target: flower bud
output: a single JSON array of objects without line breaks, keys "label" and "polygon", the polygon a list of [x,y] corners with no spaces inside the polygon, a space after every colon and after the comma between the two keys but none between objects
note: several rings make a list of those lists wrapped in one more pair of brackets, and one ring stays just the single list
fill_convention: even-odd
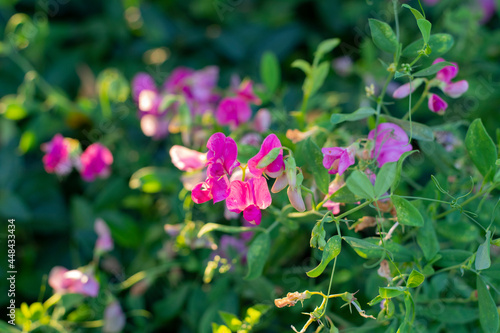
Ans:
[{"label": "flower bud", "polygon": [[285,170],[288,183],[292,188],[296,188],[296,181],[297,177],[296,164],[295,159],[292,157],[288,157],[285,161]]},{"label": "flower bud", "polygon": [[289,185],[287,192],[288,197],[292,205],[297,211],[302,212],[306,210],[304,201],[301,195],[301,190],[299,185],[296,189],[294,189],[290,186]]},{"label": "flower bud", "polygon": [[277,193],[284,189],[288,184],[287,174],[286,173],[282,173],[281,175],[277,177],[275,181],[271,190],[272,193]]}]

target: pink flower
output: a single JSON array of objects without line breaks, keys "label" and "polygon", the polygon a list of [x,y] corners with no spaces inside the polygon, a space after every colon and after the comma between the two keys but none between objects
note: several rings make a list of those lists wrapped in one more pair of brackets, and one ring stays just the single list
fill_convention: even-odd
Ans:
[{"label": "pink flower", "polygon": [[55,173],[59,175],[65,175],[71,172],[72,164],[70,157],[70,152],[71,144],[70,139],[65,138],[60,134],[56,134],[50,142],[41,145],[41,149],[46,153],[43,158],[44,167],[47,173]]},{"label": "pink flower", "polygon": [[[455,78],[458,73],[458,65],[455,63],[451,63],[455,66],[447,66],[438,71],[436,75],[436,78],[441,81],[447,84],[450,83],[453,78]],[[432,63],[435,64],[446,61],[442,58],[438,58]]]},{"label": "pink flower", "polygon": [[496,11],[496,7],[497,5],[495,1],[496,0],[479,0],[483,14],[483,16],[481,19],[480,24],[484,24],[490,20],[494,15]]},{"label": "pink flower", "polygon": [[448,104],[442,99],[438,96],[438,95],[430,93],[428,97],[428,106],[430,110],[436,113],[440,114],[444,114],[444,113],[448,106]]},{"label": "pink flower", "polygon": [[165,82],[164,87],[165,91],[176,94],[180,94],[188,91],[188,81],[190,77],[194,72],[194,70],[186,67],[178,67],[174,69],[168,78]]},{"label": "pink flower", "polygon": [[[454,83],[450,81],[457,76],[459,70],[457,64],[453,63],[454,66],[447,66],[440,70],[436,75],[437,80],[441,81],[439,88],[447,95],[453,98],[457,98],[459,97],[468,90],[468,83],[465,79]],[[434,64],[445,61],[443,58],[438,58],[432,63]]]},{"label": "pink flower", "polygon": [[260,109],[256,114],[254,118],[254,126],[253,126],[256,131],[262,133],[266,132],[270,127],[271,123],[271,115],[268,109]]},{"label": "pink flower", "polygon": [[260,134],[254,133],[247,133],[249,134],[245,134],[240,140],[240,144],[253,146],[258,147],[260,146],[262,142],[262,138]]},{"label": "pink flower", "polygon": [[233,97],[227,97],[223,99],[219,104],[215,112],[215,117],[219,125],[229,125],[233,129],[237,128],[243,123],[247,122],[251,118],[252,112],[248,103],[242,98],[238,96]]},{"label": "pink flower", "polygon": [[257,225],[259,225],[261,221],[261,211],[259,210],[269,207],[272,201],[270,193],[265,178],[261,177],[256,178],[252,178],[244,182],[237,180],[232,182],[230,188],[231,188],[230,193],[226,200],[227,209],[234,212],[243,212],[243,217],[248,221]]},{"label": "pink flower", "polygon": [[142,92],[145,91],[150,91],[156,93],[158,92],[156,85],[153,78],[148,74],[146,73],[139,73],[133,78],[132,83],[132,93],[133,99],[137,102],[139,101],[139,97]]},{"label": "pink flower", "polygon": [[205,167],[207,160],[207,154],[201,153],[197,151],[178,145],[173,145],[169,152],[172,162],[179,170],[184,171],[190,172],[203,169]]},{"label": "pink flower", "polygon": [[322,148],[322,152],[324,156],[323,161],[323,166],[327,169],[329,174],[337,174],[342,175],[349,167],[355,163],[355,151],[351,147],[345,148],[333,147],[331,148]]},{"label": "pink flower", "polygon": [[[325,197],[329,197],[345,185],[345,183],[342,177],[336,177],[335,180],[330,183],[328,191],[328,195]],[[335,215],[339,214],[340,212],[340,203],[331,201],[332,200],[327,200],[323,206],[325,208],[331,211]]]},{"label": "pink flower", "polygon": [[190,78],[192,98],[198,101],[203,101],[207,102],[211,100],[213,93],[214,88],[216,87],[219,75],[219,71],[218,67],[214,66],[210,66],[195,72]]},{"label": "pink flower", "polygon": [[146,136],[151,137],[155,140],[159,140],[167,136],[169,132],[169,124],[168,120],[163,117],[158,116],[150,114],[146,114],[141,117],[140,123],[141,129]]},{"label": "pink flower", "polygon": [[248,167],[251,173],[257,176],[261,176],[264,171],[269,177],[275,178],[282,174],[284,170],[285,166],[283,159],[283,151],[281,150],[276,158],[269,164],[263,168],[259,168],[258,166],[262,159],[272,150],[276,148],[282,147],[281,142],[275,134],[269,134],[264,140],[261,147],[260,151],[253,157],[248,161]]},{"label": "pink flower", "polygon": [[101,252],[107,252],[112,250],[114,246],[113,240],[108,226],[102,218],[97,218],[94,225],[94,229],[98,236],[95,246],[96,251]]},{"label": "pink flower", "polygon": [[237,96],[244,100],[245,102],[257,105],[261,105],[261,100],[257,97],[253,91],[253,82],[250,80],[244,80],[240,85],[237,91],[236,92]]},{"label": "pink flower", "polygon": [[89,146],[82,154],[80,158],[81,163],[82,167],[81,174],[84,180],[89,182],[94,181],[97,177],[101,178],[105,178],[109,176],[110,172],[110,166],[113,162],[113,157],[109,149],[99,143],[94,143]]},{"label": "pink flower", "polygon": [[118,301],[115,300],[109,304],[106,308],[104,312],[104,324],[102,332],[107,333],[117,333],[122,332],[123,328],[124,328],[126,323],[126,319],[122,309]]},{"label": "pink flower", "polygon": [[[406,97],[415,91],[424,81],[421,79],[416,79],[411,82],[411,85],[410,84],[409,82],[400,86],[400,87],[395,90],[393,94],[393,98],[397,99],[401,99]],[[411,90],[410,91],[410,86],[411,86]]]},{"label": "pink flower", "polygon": [[398,161],[401,155],[406,152],[411,150],[412,146],[408,143],[409,139],[407,135],[403,129],[397,125],[392,123],[383,123],[378,125],[377,129],[369,132],[368,139],[374,140],[376,132],[377,136],[374,149],[372,152],[371,157],[377,159],[378,167],[382,167],[385,163]]},{"label": "pink flower", "polygon": [[450,83],[443,87],[443,92],[450,97],[454,98],[458,98],[459,97],[467,91],[469,87],[468,83],[465,79],[454,83]]},{"label": "pink flower", "polygon": [[97,296],[99,289],[99,285],[93,276],[85,274],[78,270],[74,270],[68,271],[65,267],[57,266],[50,271],[48,283],[53,288],[56,293],[64,294],[69,293],[75,293],[93,297]]}]

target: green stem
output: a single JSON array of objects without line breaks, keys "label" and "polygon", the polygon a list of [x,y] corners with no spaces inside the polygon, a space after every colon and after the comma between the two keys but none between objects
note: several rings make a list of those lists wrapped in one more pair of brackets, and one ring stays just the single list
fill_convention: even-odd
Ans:
[{"label": "green stem", "polygon": [[336,217],[334,218],[337,220],[339,220],[346,216],[347,216],[359,210],[372,203],[373,201],[368,200],[363,203]]},{"label": "green stem", "polygon": [[401,119],[404,120],[405,120],[409,118],[411,114],[413,114],[420,106],[423,102],[427,96],[430,89],[430,85],[427,81],[426,83],[425,88],[420,98],[407,114]]}]

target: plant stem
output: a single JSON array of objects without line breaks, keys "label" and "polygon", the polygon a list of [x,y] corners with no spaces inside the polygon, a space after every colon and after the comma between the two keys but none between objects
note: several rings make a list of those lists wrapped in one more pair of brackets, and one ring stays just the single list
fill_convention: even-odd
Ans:
[{"label": "plant stem", "polygon": [[423,102],[427,96],[430,89],[430,85],[427,81],[426,83],[425,88],[420,98],[407,114],[401,119],[404,120],[405,120],[409,118],[411,114],[413,114],[420,106]]}]

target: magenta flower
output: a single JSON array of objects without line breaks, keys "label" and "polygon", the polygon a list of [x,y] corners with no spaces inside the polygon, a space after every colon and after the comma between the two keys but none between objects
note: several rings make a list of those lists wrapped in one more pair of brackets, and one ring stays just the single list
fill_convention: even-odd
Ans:
[{"label": "magenta flower", "polygon": [[98,236],[95,246],[95,250],[98,252],[107,252],[112,250],[114,246],[113,240],[108,226],[102,218],[97,218],[94,225],[94,229]]},{"label": "magenta flower", "polygon": [[178,145],[173,145],[169,152],[172,162],[179,170],[184,171],[190,172],[200,170],[204,168],[206,164],[207,160],[207,154],[201,153],[197,151]]},{"label": "magenta flower", "polygon": [[350,147],[346,148],[332,147],[330,148],[322,148],[322,152],[324,156],[323,161],[323,166],[327,169],[329,174],[337,174],[342,175],[349,167],[355,163],[355,150]]},{"label": "magenta flower", "polygon": [[174,69],[168,78],[165,82],[164,86],[164,90],[170,93],[177,94],[181,94],[189,91],[188,85],[188,81],[190,77],[194,72],[194,70],[186,67],[178,67]]},{"label": "magenta flower", "polygon": [[271,115],[268,109],[263,108],[258,111],[255,116],[253,122],[254,124],[253,128],[258,132],[263,133],[267,131],[270,127],[271,123]]},{"label": "magenta flower", "polygon": [[110,172],[110,167],[113,162],[113,157],[109,149],[99,143],[94,143],[89,146],[82,154],[80,158],[81,164],[81,175],[84,180],[88,182],[94,181],[97,177],[101,178],[105,178],[109,176]]},{"label": "magenta flower", "polygon": [[261,221],[261,211],[259,210],[269,207],[272,201],[270,193],[265,178],[261,177],[256,178],[252,178],[244,182],[236,180],[231,183],[230,189],[230,193],[226,200],[227,207],[230,211],[237,212],[243,212],[243,216],[247,221],[257,225],[259,225]]},{"label": "magenta flower", "polygon": [[257,176],[261,176],[264,171],[269,177],[276,178],[282,174],[285,168],[285,165],[283,159],[283,151],[281,150],[275,160],[263,168],[259,168],[258,166],[261,161],[272,149],[282,147],[281,142],[275,134],[269,134],[264,140],[258,153],[248,161],[248,167],[251,173]]},{"label": "magenta flower", "polygon": [[[454,66],[447,66],[437,72],[436,77],[441,83],[439,87],[445,94],[453,98],[457,98],[459,97],[468,90],[468,83],[465,79],[457,82],[450,82],[457,76],[459,69],[457,64],[453,63]],[[438,58],[432,63],[434,64],[445,61],[443,58]]]},{"label": "magenta flower", "polygon": [[47,173],[55,173],[59,175],[65,175],[71,172],[72,166],[70,155],[71,143],[70,139],[64,137],[60,134],[56,134],[50,142],[41,145],[41,149],[46,153],[43,157],[42,162],[43,160],[44,167]]},{"label": "magenta flower", "polygon": [[[424,82],[423,79],[419,79],[417,78],[411,82],[411,84],[409,82],[402,85],[395,90],[393,94],[393,98],[397,99],[401,99],[406,97],[412,93]],[[411,89],[410,88],[411,85]]]},{"label": "magenta flower", "polygon": [[229,125],[232,129],[236,129],[238,127],[243,123],[247,122],[251,118],[252,112],[250,107],[248,103],[242,98],[238,96],[228,97],[222,99],[217,108],[215,112],[215,117],[219,125]]},{"label": "magenta flower", "polygon": [[237,96],[244,100],[246,102],[252,104],[259,105],[261,104],[261,100],[257,97],[253,91],[253,82],[250,80],[244,80],[240,85],[236,92]]},{"label": "magenta flower", "polygon": [[126,318],[120,305],[118,301],[115,300],[108,304],[104,312],[104,325],[102,331],[104,333],[117,333],[121,332],[125,326],[126,322]]},{"label": "magenta flower", "polygon": [[200,204],[208,201],[212,199],[214,203],[216,203],[225,200],[229,194],[230,189],[228,177],[225,175],[219,178],[215,177],[209,177],[202,183],[197,184],[192,191],[192,198],[194,203]]},{"label": "magenta flower", "polygon": [[376,132],[377,136],[374,149],[372,152],[371,157],[377,159],[378,167],[382,167],[385,163],[398,161],[401,155],[406,152],[411,150],[412,146],[408,143],[409,139],[407,135],[403,129],[397,125],[392,123],[383,123],[378,125],[377,129],[369,132],[368,139],[374,140]]},{"label": "magenta flower", "polygon": [[448,106],[448,104],[442,99],[438,96],[438,95],[430,93],[428,97],[428,106],[430,110],[436,113],[440,114],[444,114],[444,113]]},{"label": "magenta flower", "polygon": [[48,282],[55,292],[60,294],[73,293],[81,294],[85,296],[96,297],[99,290],[99,285],[93,276],[83,273],[78,270],[72,270],[68,271],[65,267],[57,266],[50,271]]}]

